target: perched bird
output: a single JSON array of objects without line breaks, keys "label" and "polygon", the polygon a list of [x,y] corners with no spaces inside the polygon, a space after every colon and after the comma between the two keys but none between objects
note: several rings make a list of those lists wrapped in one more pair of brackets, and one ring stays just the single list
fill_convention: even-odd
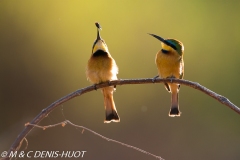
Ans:
[{"label": "perched bird", "polygon": [[[92,53],[90,58],[88,61],[86,73],[87,79],[94,84],[97,84],[113,80],[117,80],[118,68],[115,61],[112,57],[105,42],[101,37],[99,32],[101,28],[99,24],[99,23],[96,22],[95,24],[97,28],[97,38],[94,43],[92,49]],[[106,116],[104,123],[117,122],[121,121],[120,120],[115,105],[113,97],[113,91],[116,89],[115,88],[111,86],[104,88],[103,87],[102,92],[104,97],[104,101]]]},{"label": "perched bird", "polygon": [[[158,70],[158,75],[162,78],[168,78],[172,79],[174,78],[183,79],[184,71],[184,63],[183,59],[184,49],[183,43],[175,39],[164,39],[161,37],[153,34],[149,34],[152,36],[161,41],[162,48],[161,50],[157,52],[155,60]],[[170,83],[165,83],[165,87],[169,93],[170,91],[171,93],[171,103],[172,101],[171,108],[169,114],[170,117],[180,116],[181,113],[179,109],[178,98],[178,93],[180,88],[180,84]]]}]

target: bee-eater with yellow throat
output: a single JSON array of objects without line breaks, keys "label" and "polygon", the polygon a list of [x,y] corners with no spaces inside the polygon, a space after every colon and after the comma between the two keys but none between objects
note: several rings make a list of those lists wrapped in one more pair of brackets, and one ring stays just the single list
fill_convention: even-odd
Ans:
[{"label": "bee-eater with yellow throat", "polygon": [[[158,72],[158,76],[160,76],[160,78],[170,78],[170,79],[174,78],[183,79],[184,71],[184,63],[183,59],[184,49],[183,43],[175,39],[165,39],[159,36],[153,34],[149,34],[152,36],[161,41],[162,50],[158,51],[156,55],[155,62],[157,66]],[[178,99],[178,95],[180,87],[180,84],[170,83],[165,83],[165,87],[169,93],[170,91],[171,93],[171,103],[172,101],[171,108],[169,114],[170,117],[180,116],[181,113],[179,109]]]},{"label": "bee-eater with yellow throat", "polygon": [[[101,27],[100,27],[99,23],[96,22],[95,24],[97,28],[97,38],[94,43],[92,49],[92,53],[87,65],[86,75],[89,81],[90,81],[94,84],[98,84],[103,82],[107,82],[113,80],[117,80],[118,68],[115,61],[112,57],[105,42],[101,37],[99,32],[100,32]],[[104,101],[106,116],[104,123],[117,122],[121,121],[120,120],[115,105],[113,97],[113,92],[115,88],[111,86],[108,86],[110,87],[102,88],[102,92],[104,97]]]}]

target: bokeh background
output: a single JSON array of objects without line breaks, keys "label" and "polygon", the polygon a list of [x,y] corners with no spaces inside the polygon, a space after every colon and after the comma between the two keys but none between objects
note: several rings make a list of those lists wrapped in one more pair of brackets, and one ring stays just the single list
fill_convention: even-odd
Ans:
[{"label": "bokeh background", "polygon": [[[67,1],[59,0],[0,0],[0,118],[0,152],[8,150],[17,136],[23,129],[25,123],[30,121],[46,107],[58,99],[76,90],[90,85],[85,76],[86,65],[91,53],[92,45],[96,37],[96,28],[94,24],[97,20],[103,28],[101,34],[120,69],[118,78],[150,78],[156,76],[157,70],[154,61],[156,52],[162,48],[159,42],[146,33],[153,33],[166,38],[176,38],[183,42],[185,47],[185,79],[197,82],[220,94],[225,96],[240,107],[240,87],[239,83],[240,73],[239,53],[240,33],[240,1],[171,1],[167,0],[133,1],[126,0],[118,1],[103,0],[99,1],[90,0],[86,1],[76,0]],[[140,148],[169,160],[183,160],[222,159],[240,160],[240,115],[206,95],[189,87],[182,86],[180,93],[180,106],[182,113],[180,118],[168,118],[170,103],[170,95],[161,84],[146,84],[144,85],[132,85],[118,86],[114,96],[116,106],[121,118],[121,123],[103,124],[104,114],[103,98],[100,91],[94,91],[73,99],[57,108],[39,124],[46,125],[57,123],[67,119],[76,124],[87,127],[105,136]],[[27,136],[28,144],[27,151],[87,151],[83,159],[113,159],[117,160],[128,159],[137,159],[142,160],[154,158],[126,147],[104,140],[86,131],[82,135],[82,130],[67,125],[66,127],[57,127],[43,131],[36,128]]]}]

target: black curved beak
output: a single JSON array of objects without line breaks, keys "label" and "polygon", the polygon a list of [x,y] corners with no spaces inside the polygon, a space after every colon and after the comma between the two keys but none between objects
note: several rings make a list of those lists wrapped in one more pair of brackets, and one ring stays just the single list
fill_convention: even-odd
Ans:
[{"label": "black curved beak", "polygon": [[148,33],[150,35],[154,37],[167,45],[164,38],[161,37],[154,34]]},{"label": "black curved beak", "polygon": [[150,35],[154,37],[162,42],[167,45],[173,48],[174,49],[176,49],[176,47],[172,44],[167,41],[163,38],[154,34],[147,33]]},{"label": "black curved beak", "polygon": [[101,27],[99,23],[97,21],[95,24],[97,28],[97,40],[101,40],[101,38],[99,30],[101,30]]}]

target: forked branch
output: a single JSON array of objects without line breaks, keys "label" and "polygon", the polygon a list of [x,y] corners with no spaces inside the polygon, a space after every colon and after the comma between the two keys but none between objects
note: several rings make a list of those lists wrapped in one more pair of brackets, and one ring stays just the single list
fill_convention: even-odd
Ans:
[{"label": "forked branch", "polygon": [[60,125],[64,127],[67,123],[68,124],[77,128],[82,128],[80,129],[86,130],[90,132],[99,137],[100,137],[105,140],[119,144],[129,148],[131,148],[138,151],[151,156],[155,158],[161,160],[165,160],[159,156],[155,155],[151,153],[141,149],[133,146],[113,139],[108,138],[92,130],[83,126],[80,126],[73,123],[68,120],[65,120],[65,121],[51,125],[45,126],[41,126],[28,123],[24,125],[29,126],[27,125],[33,126],[38,128],[42,128],[44,130],[48,128],[57,127],[55,126],[60,126]]},{"label": "forked branch", "polygon": [[[19,148],[20,144],[31,130],[52,111],[60,105],[70,100],[71,99],[96,89],[103,88],[109,86],[113,86],[131,84],[149,84],[154,82],[152,78],[147,78],[145,79],[128,79],[116,80],[109,82],[102,83],[95,86],[96,85],[89,86],[85,88],[80,89],[74,92],[67,95],[56,101],[40,112],[30,123],[32,125],[27,125],[19,135],[14,142],[8,152],[9,154],[11,151],[15,151]],[[188,86],[198,90],[201,91],[209,96],[210,96],[239,114],[240,114],[240,108],[239,108],[227,99],[227,98],[216,93],[203,86],[198,83],[185,80],[177,79],[155,79],[154,83],[162,83],[166,82],[177,83],[179,84]],[[10,157],[6,157],[5,160],[11,159]]]}]

